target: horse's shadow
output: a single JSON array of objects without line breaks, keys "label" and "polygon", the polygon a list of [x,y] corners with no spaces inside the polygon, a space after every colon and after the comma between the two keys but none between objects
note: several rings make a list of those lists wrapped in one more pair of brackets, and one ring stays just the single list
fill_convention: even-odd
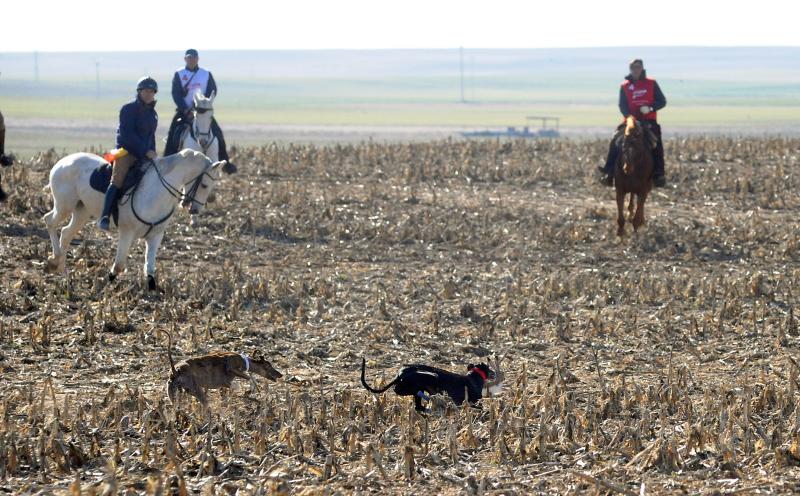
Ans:
[{"label": "horse's shadow", "polygon": [[0,234],[6,237],[36,237],[44,239],[50,239],[46,229],[32,225],[7,224],[0,226]]}]

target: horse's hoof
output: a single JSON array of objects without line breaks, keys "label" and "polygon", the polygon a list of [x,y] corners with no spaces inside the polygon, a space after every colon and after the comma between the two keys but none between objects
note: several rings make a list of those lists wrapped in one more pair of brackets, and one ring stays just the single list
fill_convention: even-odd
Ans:
[{"label": "horse's hoof", "polygon": [[238,169],[236,165],[229,161],[225,161],[225,163],[222,167],[222,171],[227,174],[232,174],[236,173]]},{"label": "horse's hoof", "polygon": [[108,273],[108,278],[109,282],[113,282],[115,281],[117,276],[115,273],[111,272]]},{"label": "horse's hoof", "polygon": [[158,289],[155,277],[151,275],[147,275],[148,286],[148,290],[151,291],[155,291]]},{"label": "horse's hoof", "polygon": [[0,189],[0,203],[7,201],[8,197],[7,193],[4,191]]}]

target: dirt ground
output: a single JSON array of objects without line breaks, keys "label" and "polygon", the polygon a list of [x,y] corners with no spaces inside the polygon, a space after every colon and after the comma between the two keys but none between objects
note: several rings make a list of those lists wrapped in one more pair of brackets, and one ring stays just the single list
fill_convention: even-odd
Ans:
[{"label": "dirt ground", "polygon": [[[10,196],[0,218],[3,293],[0,299],[0,491],[16,494],[613,494],[790,494],[800,489],[799,333],[794,309],[800,289],[800,175],[800,139],[698,137],[666,141],[669,188],[655,192],[648,202],[644,230],[617,239],[613,190],[594,184],[607,143],[603,141],[444,141],[398,144],[285,145],[234,150],[239,172],[218,185],[217,198],[193,229],[182,211],[164,240],[157,263],[161,292],[147,293],[142,279],[143,245],[133,249],[131,269],[111,284],[105,279],[115,249],[112,237],[86,226],[67,261],[68,275],[44,273],[51,246],[41,218],[52,202],[42,188],[57,157],[47,152],[0,172]],[[368,394],[358,383],[362,356],[372,385],[388,382],[403,363],[422,362],[457,371],[498,354],[505,379],[502,394],[481,401],[481,409],[461,408],[434,396],[427,416],[414,413],[411,398]],[[176,360],[217,350],[265,354],[285,376],[273,384],[257,376],[255,386],[241,380],[229,393],[213,391],[208,412],[186,397],[175,407],[164,397],[169,368],[161,329],[173,332]]]}]

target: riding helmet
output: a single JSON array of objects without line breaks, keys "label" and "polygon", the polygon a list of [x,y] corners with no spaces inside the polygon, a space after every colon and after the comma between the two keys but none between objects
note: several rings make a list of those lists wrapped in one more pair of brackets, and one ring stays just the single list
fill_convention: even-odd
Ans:
[{"label": "riding helmet", "polygon": [[149,76],[145,76],[140,79],[137,84],[137,92],[144,89],[151,89],[158,93],[158,87],[157,83],[154,79]]}]

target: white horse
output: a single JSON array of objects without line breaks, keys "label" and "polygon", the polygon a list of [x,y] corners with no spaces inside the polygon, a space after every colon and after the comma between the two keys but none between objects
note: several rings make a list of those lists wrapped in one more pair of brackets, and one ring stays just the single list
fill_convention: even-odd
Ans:
[{"label": "white horse", "polygon": [[[190,150],[183,150],[179,153],[143,164],[145,171],[140,183],[120,201],[118,222],[119,236],[116,256],[108,277],[113,281],[125,268],[128,253],[135,238],[144,238],[146,245],[144,270],[150,290],[156,290],[155,265],[156,253],[179,202],[183,199],[191,203],[190,212],[196,213],[206,203],[209,194],[220,177],[222,162],[213,162],[203,154]],[[90,184],[90,176],[95,169],[105,163],[101,157],[87,153],[75,153],[62,158],[51,169],[48,186],[52,193],[54,206],[44,217],[53,247],[53,256],[48,259],[48,270],[64,272],[66,255],[72,240],[86,222],[100,216],[105,193],[94,190]],[[68,225],[62,229],[59,237],[57,229],[71,214],[71,219]]]},{"label": "white horse", "polygon": [[187,131],[185,131],[179,144],[179,149],[188,148],[201,152],[207,156],[213,161],[218,161],[219,153],[219,142],[212,129],[213,115],[213,101],[216,95],[214,91],[208,99],[201,92],[196,92],[193,98],[194,104],[193,111],[193,120]]},{"label": "white horse", "polygon": [[[219,141],[212,128],[213,116],[213,102],[216,95],[213,91],[208,99],[201,92],[196,92],[193,98],[194,104],[192,112],[193,118],[191,125],[182,134],[179,140],[179,149],[188,148],[203,153],[215,162],[219,160]],[[235,173],[236,169],[233,164],[226,162],[222,168],[223,173],[230,174]],[[190,219],[190,226],[197,226],[197,215],[191,214]],[[209,198],[210,203],[216,199],[213,193]]]}]

